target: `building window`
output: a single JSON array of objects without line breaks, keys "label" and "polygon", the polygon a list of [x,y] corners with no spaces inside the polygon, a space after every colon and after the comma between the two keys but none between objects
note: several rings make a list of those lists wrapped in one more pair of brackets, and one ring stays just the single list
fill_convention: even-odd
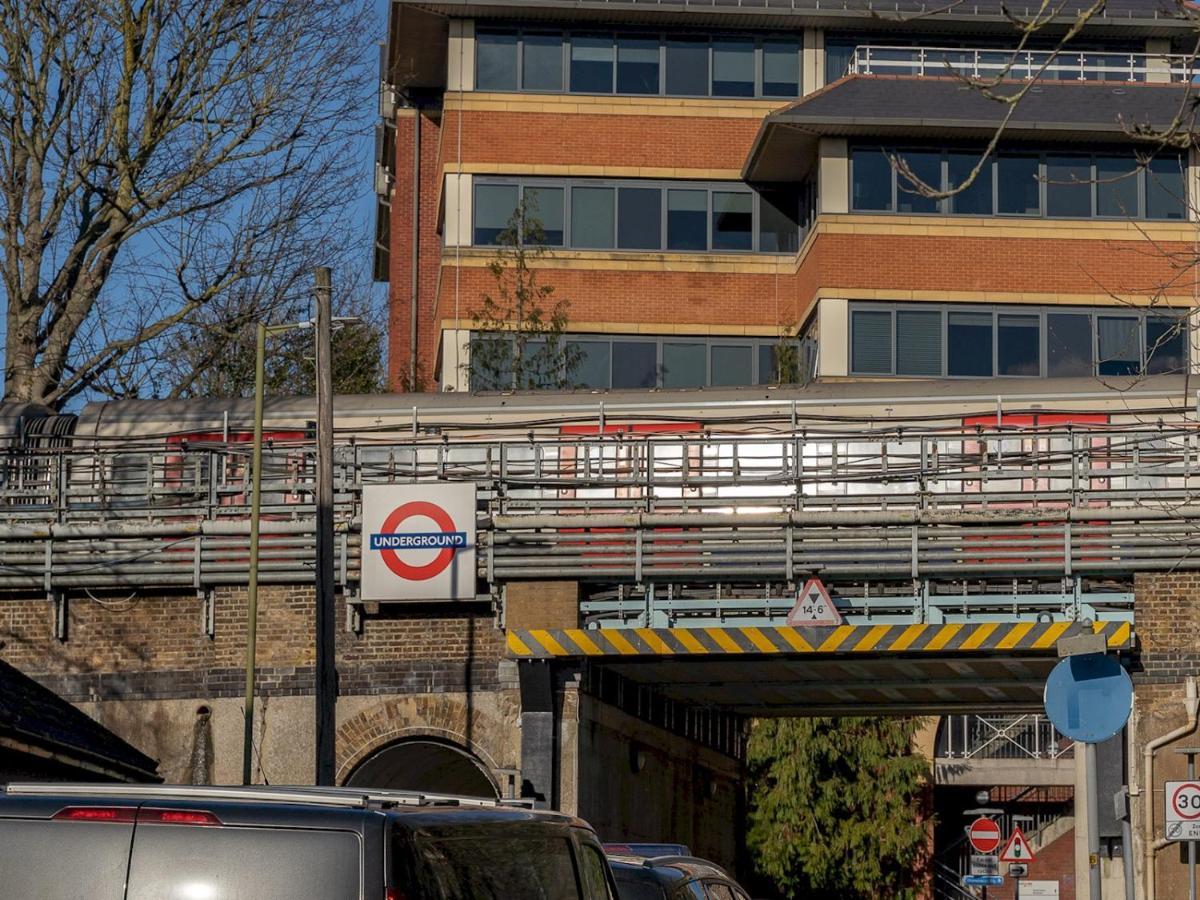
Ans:
[{"label": "building window", "polygon": [[[627,389],[729,387],[807,382],[812,379],[815,357],[810,339],[743,338],[578,334],[564,336],[565,346],[579,361],[568,380],[563,372],[538,373],[545,387],[557,387],[562,380],[571,382],[566,386],[584,389]],[[496,383],[473,374],[471,390],[509,390],[513,388],[511,371],[494,373]],[[488,342],[510,343],[507,357],[504,349],[492,348],[492,357],[504,363],[511,354],[511,337],[477,334],[471,338],[472,353]],[[526,357],[531,359],[541,345],[530,341],[526,346]]]},{"label": "building window", "polygon": [[563,43],[561,34],[537,34],[526,33],[523,38],[522,69],[522,84],[526,90],[553,92],[560,92],[563,88]]},{"label": "building window", "polygon": [[1182,372],[1188,364],[1187,317],[1179,314],[1155,310],[1118,312],[1105,308],[1070,310],[1015,306],[950,305],[853,303],[850,312],[850,374],[942,377],[1035,377],[1126,376]]},{"label": "building window", "polygon": [[600,32],[595,30],[576,32],[483,27],[476,31],[476,88],[481,91],[555,92],[564,90],[564,58],[566,62],[567,89],[573,93],[715,97],[764,97],[795,98],[801,96],[801,44],[797,38],[645,31]]},{"label": "building window", "polygon": [[811,184],[764,188],[763,195],[740,183],[666,182],[641,181],[619,182],[596,179],[533,179],[476,177],[475,184],[474,244],[496,244],[523,195],[528,215],[541,224],[541,235],[533,237],[527,227],[523,240],[554,248],[643,250],[793,253],[799,248],[801,234],[811,219],[814,194]]},{"label": "building window", "polygon": [[[1099,217],[1174,220],[1186,219],[1185,162],[1179,153],[1163,153],[1144,163],[1131,151],[1110,151],[1096,155],[1027,151],[1001,151],[995,159],[979,164],[981,150],[921,148],[909,149],[865,145],[851,148],[852,208],[856,211],[968,215],[1043,216],[1054,218],[1084,218]],[[966,182],[978,165],[979,169],[973,182],[942,201],[928,197],[915,178],[931,189],[954,190]],[[900,169],[903,162],[912,176]]]},{"label": "building window", "polygon": [[612,36],[597,37],[581,35],[573,35],[570,44],[570,91],[576,93],[613,93],[614,48]]}]

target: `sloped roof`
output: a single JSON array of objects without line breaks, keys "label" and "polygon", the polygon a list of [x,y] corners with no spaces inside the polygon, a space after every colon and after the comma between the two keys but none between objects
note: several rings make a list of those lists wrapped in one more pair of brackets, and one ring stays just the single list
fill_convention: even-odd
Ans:
[{"label": "sloped roof", "polygon": [[0,740],[7,738],[53,752],[81,764],[85,768],[98,771],[102,770],[137,781],[157,780],[157,762],[141,752],[68,702],[7,663],[0,661]]},{"label": "sloped roof", "polygon": [[[765,118],[744,168],[743,176],[750,181],[792,180],[812,163],[819,137],[964,139],[987,141],[1001,124],[1010,107],[953,78],[878,76],[848,76]],[[1134,131],[1141,127],[1163,129],[1179,119],[1185,131],[1195,127],[1198,97],[1188,84],[1131,84],[1107,82],[1039,81],[1020,99],[1005,128],[1005,139],[1093,143],[1131,143],[1139,140]],[[1012,97],[1025,82],[1005,82],[994,93]]]}]

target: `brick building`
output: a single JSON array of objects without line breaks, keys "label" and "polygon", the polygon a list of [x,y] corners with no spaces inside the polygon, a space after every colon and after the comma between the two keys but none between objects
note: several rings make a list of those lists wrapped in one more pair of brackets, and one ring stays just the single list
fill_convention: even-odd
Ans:
[{"label": "brick building", "polygon": [[[392,383],[467,390],[474,311],[495,282],[488,269],[499,234],[521,199],[535,207],[546,232],[538,275],[569,303],[568,339],[582,357],[569,381],[587,388],[728,386],[820,377],[1009,377],[1123,374],[1180,370],[1189,355],[1176,311],[1194,297],[1193,271],[1177,264],[1194,239],[1191,156],[1132,133],[1139,126],[1190,128],[1188,39],[1193,26],[1150,0],[1126,0],[1091,18],[1059,55],[1052,54],[1081,4],[1071,4],[1024,43],[998,3],[978,0],[916,15],[874,13],[869,3],[649,4],[641,0],[589,5],[513,0],[487,4],[394,2],[383,76],[377,188],[379,192],[377,277],[390,282],[390,373]],[[1000,79],[994,93],[1011,96],[1027,87],[988,157],[982,156],[1010,107],[964,86],[957,74]],[[776,347],[799,341],[801,365],[778,371]],[[949,197],[929,197],[913,178],[938,191],[960,186],[974,173],[972,184]]]}]

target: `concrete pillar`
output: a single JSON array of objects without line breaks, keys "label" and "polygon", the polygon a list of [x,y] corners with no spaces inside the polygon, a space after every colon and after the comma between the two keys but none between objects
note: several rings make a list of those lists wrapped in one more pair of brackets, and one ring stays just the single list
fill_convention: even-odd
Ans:
[{"label": "concrete pillar", "polygon": [[823,30],[810,28],[803,31],[803,51],[802,94],[806,96],[822,88],[825,84],[825,63],[824,34]]},{"label": "concrete pillar", "polygon": [[452,19],[449,23],[449,35],[447,53],[447,91],[473,91],[475,86],[475,54],[474,21],[467,19]]},{"label": "concrete pillar", "polygon": [[1166,83],[1170,82],[1169,61],[1166,57],[1170,52],[1171,48],[1170,40],[1162,38],[1148,38],[1146,42],[1146,54],[1161,54],[1160,58],[1152,58],[1147,60],[1147,71],[1146,81],[1152,83]]},{"label": "concrete pillar", "polygon": [[831,298],[824,298],[818,301],[817,321],[818,361],[818,377],[842,377],[849,375],[849,318],[848,303],[847,299]]},{"label": "concrete pillar", "polygon": [[520,797],[536,799],[551,808],[557,808],[557,728],[552,665],[549,661],[520,661],[519,668],[521,710],[521,780]]},{"label": "concrete pillar", "polygon": [[444,247],[469,247],[472,243],[471,222],[472,224],[473,176],[468,173],[460,174],[450,173],[445,176],[443,203],[444,220],[442,228]]},{"label": "concrete pillar", "polygon": [[1086,776],[1086,754],[1084,745],[1077,742],[1074,747],[1075,776],[1074,781],[1074,852],[1075,894],[1076,900],[1101,900],[1090,896],[1088,813],[1089,801]]},{"label": "concrete pillar", "polygon": [[849,172],[848,142],[841,138],[820,138],[818,150],[819,158],[818,165],[820,214],[843,214],[849,212],[850,189]]}]

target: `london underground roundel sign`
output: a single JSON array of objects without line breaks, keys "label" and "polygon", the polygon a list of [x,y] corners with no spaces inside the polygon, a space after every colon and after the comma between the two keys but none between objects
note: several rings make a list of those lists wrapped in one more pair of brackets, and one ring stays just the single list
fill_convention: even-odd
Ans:
[{"label": "london underground roundel sign", "polygon": [[475,485],[364,485],[362,572],[363,598],[367,600],[422,600],[475,599]]}]

